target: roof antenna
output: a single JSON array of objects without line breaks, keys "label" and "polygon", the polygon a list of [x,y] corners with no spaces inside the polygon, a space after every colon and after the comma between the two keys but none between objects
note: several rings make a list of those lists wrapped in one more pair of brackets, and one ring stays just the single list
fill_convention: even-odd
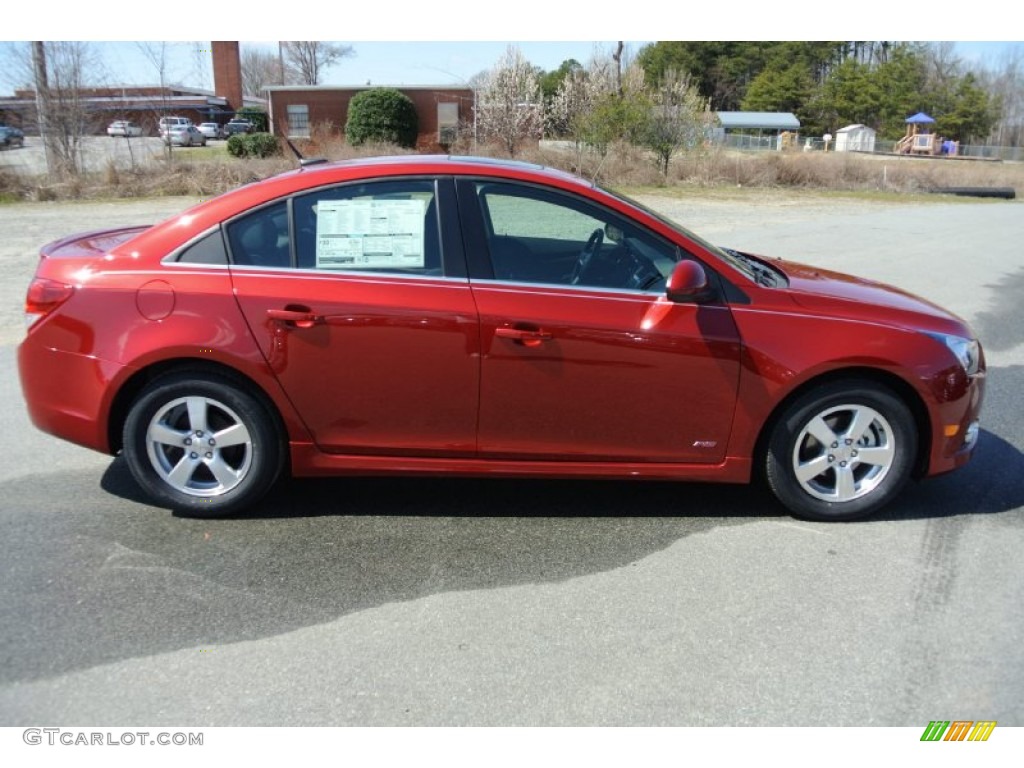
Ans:
[{"label": "roof antenna", "polygon": [[305,158],[302,154],[289,138],[285,136],[285,141],[299,162],[300,168],[303,167],[327,163],[329,159],[322,157]]}]

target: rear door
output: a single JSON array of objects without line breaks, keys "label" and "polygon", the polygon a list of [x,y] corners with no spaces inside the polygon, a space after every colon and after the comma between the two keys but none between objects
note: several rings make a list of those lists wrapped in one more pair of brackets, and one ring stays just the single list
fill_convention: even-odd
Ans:
[{"label": "rear door", "polygon": [[453,187],[448,179],[415,178],[356,183],[324,188],[272,204],[226,225],[233,263],[231,270],[238,302],[269,363],[321,449],[329,452],[421,456],[470,456],[474,454],[479,382],[479,327],[452,205]]}]

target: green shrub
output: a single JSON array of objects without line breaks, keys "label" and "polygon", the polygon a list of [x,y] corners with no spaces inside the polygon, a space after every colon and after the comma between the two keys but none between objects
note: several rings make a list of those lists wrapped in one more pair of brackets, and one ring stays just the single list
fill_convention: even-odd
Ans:
[{"label": "green shrub", "polygon": [[227,150],[233,157],[244,158],[250,157],[265,158],[280,154],[280,146],[276,137],[268,133],[252,133],[250,134],[236,134],[229,137],[227,144]]},{"label": "green shrub", "polygon": [[246,156],[247,154],[245,143],[245,135],[241,134],[234,134],[228,138],[227,145],[227,150],[230,155],[240,158]]},{"label": "green shrub", "polygon": [[391,88],[373,88],[356,94],[350,101],[345,131],[347,140],[353,147],[368,142],[380,142],[397,144],[404,147],[414,147],[418,133],[418,118],[412,101],[398,90]]},{"label": "green shrub", "polygon": [[245,154],[250,157],[264,158],[279,154],[280,148],[277,138],[269,133],[261,132],[245,135],[244,140],[244,144]]}]

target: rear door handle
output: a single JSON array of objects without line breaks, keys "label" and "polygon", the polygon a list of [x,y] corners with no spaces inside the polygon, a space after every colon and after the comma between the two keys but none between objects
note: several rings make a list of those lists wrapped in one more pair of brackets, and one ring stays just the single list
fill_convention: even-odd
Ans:
[{"label": "rear door handle", "polygon": [[270,319],[286,323],[288,325],[299,328],[310,328],[317,324],[325,322],[323,316],[317,315],[308,309],[267,309],[267,315]]},{"label": "rear door handle", "polygon": [[531,347],[535,347],[539,346],[544,342],[552,339],[552,333],[538,329],[526,329],[510,327],[497,327],[494,334],[499,338],[509,339],[524,346]]}]

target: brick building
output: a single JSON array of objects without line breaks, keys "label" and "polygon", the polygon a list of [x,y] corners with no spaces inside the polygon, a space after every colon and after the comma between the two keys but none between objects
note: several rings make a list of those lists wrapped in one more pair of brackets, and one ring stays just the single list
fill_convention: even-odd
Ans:
[{"label": "brick building", "polygon": [[[348,115],[349,101],[358,93],[378,86],[276,86],[268,88],[271,129],[274,134],[291,138],[308,138],[312,128],[323,126],[333,133],[343,134]],[[452,141],[459,126],[472,126],[474,115],[474,92],[471,88],[456,86],[384,86],[396,88],[412,100],[418,117],[417,149],[424,151],[441,151]]]},{"label": "brick building", "polygon": [[[84,88],[77,94],[87,118],[85,129],[87,133],[103,134],[111,120],[130,120],[140,124],[145,134],[156,135],[158,118],[165,116],[182,116],[197,124],[210,121],[221,123],[228,122],[241,107],[267,108],[265,100],[243,95],[238,41],[212,41],[211,49],[215,91],[179,86],[143,86],[129,85]],[[0,122],[17,126],[30,133],[37,133],[36,99],[34,89],[17,90],[12,97],[0,97]]]},{"label": "brick building", "polygon": [[[141,125],[146,135],[155,135],[157,120],[163,116],[181,116],[192,120],[196,124],[209,121],[223,123],[232,118],[236,110],[226,98],[205,90],[180,87],[138,86],[86,88],[80,94],[81,103],[88,116],[87,133],[102,134],[112,120],[130,120]],[[0,121],[21,127],[28,133],[37,133],[35,92],[31,90],[18,90],[12,97],[0,98]],[[242,105],[264,108],[266,103],[261,100],[245,98]]]}]

